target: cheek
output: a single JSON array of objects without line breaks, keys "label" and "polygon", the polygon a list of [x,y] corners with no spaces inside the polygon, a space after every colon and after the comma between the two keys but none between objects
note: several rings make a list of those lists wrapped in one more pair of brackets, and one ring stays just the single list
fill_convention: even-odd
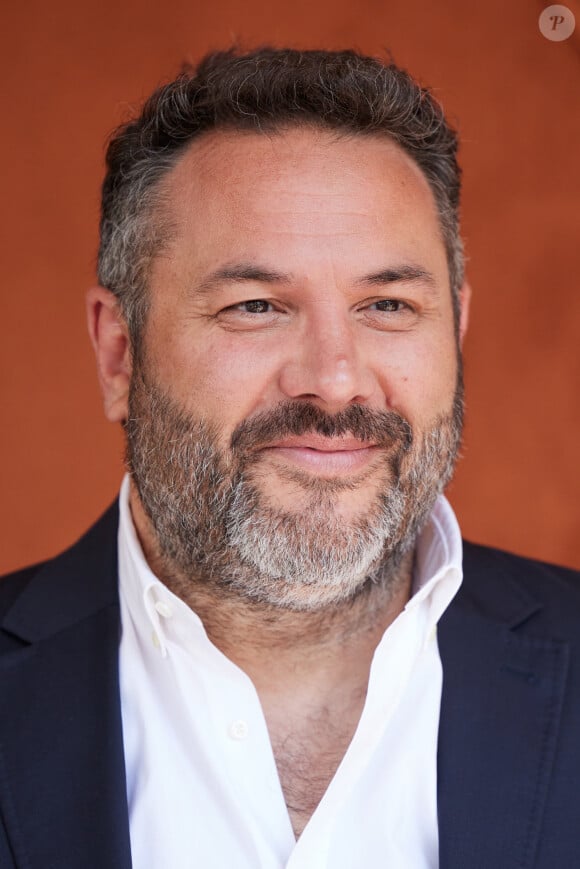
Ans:
[{"label": "cheek", "polygon": [[389,352],[384,354],[379,364],[382,389],[386,397],[388,406],[400,412],[412,423],[429,424],[440,414],[449,412],[453,404],[457,379],[457,353],[455,347],[455,341],[441,340],[421,341],[407,340],[389,348]]},{"label": "cheek", "polygon": [[194,413],[205,416],[229,433],[242,420],[261,407],[266,400],[275,377],[278,363],[274,353],[259,353],[256,347],[243,344],[227,335],[221,334],[218,339],[175,341],[161,364],[163,382],[180,401]]}]

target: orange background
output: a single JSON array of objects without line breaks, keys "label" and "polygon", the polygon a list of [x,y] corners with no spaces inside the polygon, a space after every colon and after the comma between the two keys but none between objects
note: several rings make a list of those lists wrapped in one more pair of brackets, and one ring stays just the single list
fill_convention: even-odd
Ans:
[{"label": "orange background", "polygon": [[391,50],[395,60],[432,87],[461,131],[464,174],[464,227],[474,299],[471,331],[466,344],[468,416],[464,455],[450,493],[467,537],[580,568],[578,517],[579,357],[580,314],[578,218],[580,198],[579,147],[580,3],[568,0],[579,25],[571,38],[559,44],[547,40],[538,32],[538,14],[547,3],[495,0],[468,4],[463,0],[294,0],[290,1],[172,0],[163,3],[110,0],[34,2],[7,5],[3,17],[2,165],[5,176],[0,236],[3,240],[0,326],[2,499],[0,569],[7,570],[55,553],[79,535],[115,495],[122,472],[121,432],[104,421],[84,320],[83,291],[93,280],[104,137],[154,86],[209,49],[227,46],[235,39],[248,46],[266,42],[304,47],[354,47],[369,53]]}]

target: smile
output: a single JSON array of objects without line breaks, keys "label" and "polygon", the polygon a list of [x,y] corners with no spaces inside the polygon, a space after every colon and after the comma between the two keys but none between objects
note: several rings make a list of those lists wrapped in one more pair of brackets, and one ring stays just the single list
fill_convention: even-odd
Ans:
[{"label": "smile", "polygon": [[370,443],[365,443],[353,438],[326,438],[316,435],[286,438],[261,450],[282,462],[297,466],[315,473],[328,474],[346,474],[360,470],[370,463],[379,449],[377,445]]}]

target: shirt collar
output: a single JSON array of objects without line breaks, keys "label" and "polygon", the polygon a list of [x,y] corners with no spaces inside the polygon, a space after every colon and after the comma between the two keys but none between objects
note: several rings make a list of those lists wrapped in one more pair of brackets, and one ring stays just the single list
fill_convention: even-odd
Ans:
[{"label": "shirt collar", "polygon": [[147,562],[133,522],[129,502],[130,485],[129,475],[125,475],[121,486],[119,498],[119,519],[118,542],[120,588],[131,617],[139,634],[145,638],[151,636],[154,644],[163,657],[167,657],[167,627],[170,620],[185,611],[204,636],[205,632],[200,619],[184,602],[170,591],[155,575]]},{"label": "shirt collar", "polygon": [[457,519],[451,506],[445,497],[441,495],[437,500],[428,521],[419,536],[416,543],[412,595],[406,606],[407,611],[424,603],[428,605],[428,622],[431,629],[435,626],[458,591],[463,578],[462,561],[462,539]]}]

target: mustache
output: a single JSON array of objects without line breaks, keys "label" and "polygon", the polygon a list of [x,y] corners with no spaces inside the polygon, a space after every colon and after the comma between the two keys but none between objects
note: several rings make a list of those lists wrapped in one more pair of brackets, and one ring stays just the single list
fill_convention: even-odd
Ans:
[{"label": "mustache", "polygon": [[403,452],[410,451],[413,441],[413,431],[409,422],[396,411],[376,411],[362,405],[352,405],[333,415],[327,413],[315,405],[304,403],[281,403],[272,409],[260,412],[240,423],[231,435],[230,446],[233,452],[242,453],[252,452],[267,446],[275,440],[288,435],[300,436],[309,433],[314,433],[329,437],[350,435],[364,442],[370,442],[386,449],[397,444]]}]

